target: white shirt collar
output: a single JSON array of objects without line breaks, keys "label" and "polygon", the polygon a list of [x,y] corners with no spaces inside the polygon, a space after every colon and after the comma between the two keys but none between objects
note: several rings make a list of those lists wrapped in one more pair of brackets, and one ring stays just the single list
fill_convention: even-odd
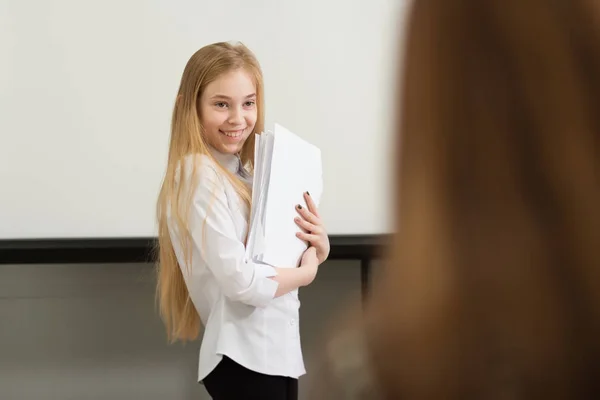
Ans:
[{"label": "white shirt collar", "polygon": [[234,174],[238,174],[242,168],[241,164],[241,160],[238,154],[228,154],[222,153],[218,151],[212,147],[209,147],[210,152],[217,162],[223,167],[229,171]]}]

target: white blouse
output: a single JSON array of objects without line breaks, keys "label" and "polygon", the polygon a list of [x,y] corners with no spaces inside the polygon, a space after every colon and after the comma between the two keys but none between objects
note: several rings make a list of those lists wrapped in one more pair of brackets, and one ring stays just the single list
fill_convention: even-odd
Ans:
[{"label": "white blouse", "polygon": [[[201,155],[197,174],[198,184],[194,194],[189,219],[193,242],[191,269],[186,268],[180,242],[173,224],[169,221],[171,239],[193,303],[196,308],[205,327],[200,350],[198,380],[202,381],[217,365],[224,354],[245,367],[259,373],[297,378],[306,373],[302,355],[299,330],[299,309],[298,289],[274,299],[279,283],[269,278],[276,275],[275,269],[269,266],[244,261],[245,249],[244,242],[248,228],[247,217],[249,211],[235,191],[233,186],[207,155]],[[238,175],[250,186],[252,180],[237,156],[224,154],[213,151],[213,155],[221,166]],[[191,157],[185,163],[189,169]]]}]

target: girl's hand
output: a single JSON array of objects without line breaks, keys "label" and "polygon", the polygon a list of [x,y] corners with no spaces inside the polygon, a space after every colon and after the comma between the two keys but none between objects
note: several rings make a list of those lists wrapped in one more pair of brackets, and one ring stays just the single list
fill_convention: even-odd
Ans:
[{"label": "girl's hand", "polygon": [[299,227],[305,230],[297,233],[297,237],[308,242],[312,246],[316,248],[317,258],[320,264],[326,260],[330,251],[330,246],[329,239],[320,217],[317,207],[307,191],[303,194],[309,209],[297,204],[296,209],[302,218],[296,216],[295,221]]}]

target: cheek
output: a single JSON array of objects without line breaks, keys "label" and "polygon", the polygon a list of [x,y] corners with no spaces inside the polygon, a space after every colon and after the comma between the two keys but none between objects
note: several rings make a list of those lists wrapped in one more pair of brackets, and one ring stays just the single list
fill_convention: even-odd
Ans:
[{"label": "cheek", "polygon": [[214,110],[208,109],[204,109],[202,115],[201,122],[205,128],[211,130],[216,128],[222,125],[226,118],[225,113],[221,113]]},{"label": "cheek", "polygon": [[246,117],[247,124],[252,127],[254,127],[255,124],[257,119],[257,112],[255,111],[247,114]]}]

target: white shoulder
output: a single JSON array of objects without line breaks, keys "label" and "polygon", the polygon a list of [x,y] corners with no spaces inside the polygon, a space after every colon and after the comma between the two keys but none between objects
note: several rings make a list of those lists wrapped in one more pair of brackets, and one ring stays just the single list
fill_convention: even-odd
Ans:
[{"label": "white shoulder", "polygon": [[[185,182],[187,187],[193,180],[194,183],[193,187],[195,192],[194,197],[200,195],[204,192],[214,193],[215,190],[224,191],[226,186],[226,179],[220,169],[216,164],[209,156],[202,154],[195,154],[184,157],[179,163],[176,174],[176,180],[178,184],[181,181]],[[195,176],[191,176],[195,168]]]},{"label": "white shoulder", "polygon": [[196,173],[195,181],[201,182],[206,180],[215,181],[222,181],[222,176],[215,162],[209,156],[202,154],[186,155],[182,160],[178,162],[176,170],[176,180],[178,181],[182,178],[186,181],[188,181],[195,167]]}]

